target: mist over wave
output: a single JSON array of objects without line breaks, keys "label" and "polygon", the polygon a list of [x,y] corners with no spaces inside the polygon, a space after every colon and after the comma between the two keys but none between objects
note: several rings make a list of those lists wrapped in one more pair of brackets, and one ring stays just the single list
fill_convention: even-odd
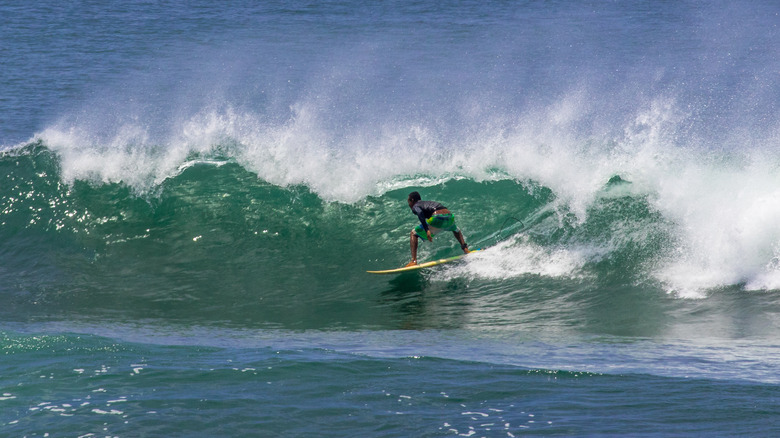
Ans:
[{"label": "mist over wave", "polygon": [[[752,10],[676,5],[635,28],[624,28],[617,19],[633,11],[631,7],[592,11],[580,6],[551,8],[496,6],[495,16],[527,16],[527,20],[466,20],[481,7],[470,4],[432,8],[394,4],[378,24],[381,34],[356,23],[357,29],[334,28],[318,22],[336,12],[327,7],[271,9],[290,25],[302,19],[313,24],[309,33],[284,41],[248,37],[239,29],[227,28],[225,41],[178,40],[154,52],[146,69],[136,67],[90,87],[86,97],[60,113],[36,135],[62,157],[64,180],[122,181],[143,192],[160,183],[193,156],[223,155],[236,160],[265,180],[280,185],[306,184],[325,199],[352,202],[370,194],[381,194],[397,175],[458,176],[489,180],[497,171],[519,180],[532,179],[554,188],[581,216],[596,190],[614,174],[632,174],[647,166],[658,168],[682,153],[693,163],[713,151],[734,151],[738,154],[773,150],[780,128],[774,105],[779,89],[772,80],[777,58],[756,54],[778,51],[772,43],[776,30],[749,38],[726,38],[745,32],[740,23],[766,27],[765,5]],[[616,35],[647,48],[639,51],[618,50],[606,40]],[[551,15],[566,33],[527,24]],[[392,18],[412,12],[431,27],[407,25]],[[578,25],[583,15],[605,29],[585,29]],[[350,11],[360,17],[369,10]],[[328,38],[327,48],[317,38]],[[692,24],[680,28],[678,20]]]}]

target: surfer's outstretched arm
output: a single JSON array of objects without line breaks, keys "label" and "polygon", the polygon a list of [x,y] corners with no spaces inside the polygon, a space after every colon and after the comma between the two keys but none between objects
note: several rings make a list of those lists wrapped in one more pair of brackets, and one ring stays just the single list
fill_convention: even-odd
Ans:
[{"label": "surfer's outstretched arm", "polygon": [[453,233],[455,237],[461,245],[462,250],[468,255],[469,251],[467,243],[466,243],[462,233],[459,229],[458,231],[454,231]]}]

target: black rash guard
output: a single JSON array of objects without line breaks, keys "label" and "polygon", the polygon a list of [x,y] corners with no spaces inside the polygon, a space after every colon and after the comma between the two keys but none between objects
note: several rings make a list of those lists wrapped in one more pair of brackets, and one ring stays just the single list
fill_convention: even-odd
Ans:
[{"label": "black rash guard", "polygon": [[416,202],[411,208],[414,214],[418,216],[419,219],[424,230],[428,231],[429,227],[426,221],[429,218],[433,215],[435,211],[447,208],[440,203],[433,201],[421,201]]}]

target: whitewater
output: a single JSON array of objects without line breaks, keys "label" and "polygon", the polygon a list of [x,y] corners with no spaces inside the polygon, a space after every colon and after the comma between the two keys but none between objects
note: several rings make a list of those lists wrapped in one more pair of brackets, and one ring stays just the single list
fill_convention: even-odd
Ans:
[{"label": "whitewater", "polygon": [[[777,6],[770,2],[740,2],[724,7],[687,2],[647,4],[498,2],[433,3],[388,1],[367,5],[358,2],[168,3],[0,4],[4,67],[0,73],[0,347],[0,429],[13,436],[503,436],[538,435],[597,436],[776,436],[780,313],[780,141]],[[460,262],[418,273],[379,278],[364,271],[402,266],[409,260],[409,231],[417,222],[405,202],[411,190],[450,207],[470,246],[484,249]],[[458,254],[457,241],[443,234],[420,248],[420,261]]]}]

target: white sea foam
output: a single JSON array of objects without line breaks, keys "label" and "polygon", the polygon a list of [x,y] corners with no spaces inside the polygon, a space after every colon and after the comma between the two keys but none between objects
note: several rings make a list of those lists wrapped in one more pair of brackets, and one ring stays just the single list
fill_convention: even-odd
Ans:
[{"label": "white sea foam", "polygon": [[582,248],[547,248],[530,243],[525,239],[519,238],[501,242],[492,247],[470,255],[466,263],[442,271],[437,277],[440,281],[462,276],[467,273],[470,277],[495,280],[500,280],[528,275],[535,275],[553,278],[574,278],[582,276],[581,269],[589,259],[586,253],[590,250]]}]

